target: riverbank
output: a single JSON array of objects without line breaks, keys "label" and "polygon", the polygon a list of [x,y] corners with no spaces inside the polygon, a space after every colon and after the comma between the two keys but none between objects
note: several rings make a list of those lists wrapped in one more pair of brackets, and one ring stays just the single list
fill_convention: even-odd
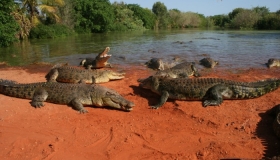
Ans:
[{"label": "riverbank", "polygon": [[[114,89],[126,98],[136,104],[133,111],[127,112],[111,109],[87,107],[88,114],[80,114],[69,106],[49,103],[45,103],[45,107],[38,109],[31,107],[28,100],[5,96],[0,94],[0,158],[5,159],[104,159],[211,159],[232,158],[259,159],[266,156],[280,155],[280,142],[274,134],[272,128],[273,117],[269,116],[266,111],[280,103],[280,88],[257,99],[239,100],[225,100],[221,106],[203,108],[200,101],[175,101],[169,100],[161,109],[153,110],[148,107],[158,102],[159,96],[149,91],[138,87],[137,79],[147,77],[155,72],[142,66],[115,66],[117,70],[122,70],[126,72],[126,77],[121,80],[108,82],[101,85]],[[280,68],[274,68],[247,68],[231,70],[218,67],[211,69],[202,69],[201,74],[205,77],[216,77],[249,82],[273,77],[280,78]],[[0,66],[0,78],[5,79],[15,80],[21,83],[45,82],[44,76],[52,66],[48,65],[31,65],[24,67],[14,67]]]}]

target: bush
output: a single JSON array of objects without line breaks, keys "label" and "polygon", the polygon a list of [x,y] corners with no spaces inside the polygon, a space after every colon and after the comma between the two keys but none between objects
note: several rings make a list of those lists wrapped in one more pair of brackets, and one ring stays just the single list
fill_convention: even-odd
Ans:
[{"label": "bush", "polygon": [[38,24],[37,26],[31,29],[30,33],[29,38],[35,38],[40,39],[51,38],[64,37],[68,36],[75,33],[74,32],[74,31],[66,26],[65,25],[55,24],[50,25]]}]

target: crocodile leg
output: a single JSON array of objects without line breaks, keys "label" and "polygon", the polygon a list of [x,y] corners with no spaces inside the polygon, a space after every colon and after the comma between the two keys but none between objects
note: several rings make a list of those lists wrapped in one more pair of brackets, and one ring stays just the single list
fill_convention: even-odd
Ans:
[{"label": "crocodile leg", "polygon": [[43,102],[47,99],[48,95],[47,91],[45,89],[41,88],[40,88],[36,90],[33,95],[32,101],[30,103],[33,107],[38,108],[40,108],[44,106]]},{"label": "crocodile leg", "polygon": [[224,85],[220,84],[219,84],[217,85],[216,85],[212,87],[207,91],[206,95],[203,99],[203,107],[212,106],[216,106],[220,105],[223,101],[223,97],[228,97],[228,98],[232,96],[232,92],[229,88]]},{"label": "crocodile leg", "polygon": [[47,75],[47,81],[50,82],[56,82],[57,76],[58,78],[59,73],[57,69],[52,69]]},{"label": "crocodile leg", "polygon": [[91,70],[93,67],[93,65],[88,65],[86,68],[86,69]]},{"label": "crocodile leg", "polygon": [[193,70],[195,78],[196,77],[200,77],[201,76],[197,69],[194,65],[191,65],[192,70]]},{"label": "crocodile leg", "polygon": [[84,107],[79,98],[75,98],[69,103],[72,105],[73,109],[77,110],[81,113],[88,113],[88,112]]},{"label": "crocodile leg", "polygon": [[167,100],[169,96],[169,93],[167,91],[163,91],[161,95],[159,103],[153,106],[150,107],[153,109],[157,109],[163,105]]}]

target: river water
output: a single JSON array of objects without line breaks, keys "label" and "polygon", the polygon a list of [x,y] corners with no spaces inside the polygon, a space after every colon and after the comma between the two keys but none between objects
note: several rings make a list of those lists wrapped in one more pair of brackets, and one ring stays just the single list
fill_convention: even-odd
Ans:
[{"label": "river water", "polygon": [[111,49],[109,53],[113,56],[108,61],[113,64],[130,65],[137,65],[142,64],[152,58],[161,58],[166,61],[170,61],[175,57],[179,57],[184,60],[197,62],[204,57],[210,57],[220,62],[218,67],[229,68],[252,68],[265,67],[265,64],[269,58],[280,58],[280,31],[225,31],[203,30],[161,30],[157,31],[126,32],[118,33],[93,34],[85,35],[81,35],[55,39],[36,40],[24,41],[13,45],[7,48],[0,48],[0,62],[6,62],[12,66],[22,66],[38,62],[59,63],[69,62],[72,65],[78,65],[82,58],[90,57],[94,57],[109,45]]}]

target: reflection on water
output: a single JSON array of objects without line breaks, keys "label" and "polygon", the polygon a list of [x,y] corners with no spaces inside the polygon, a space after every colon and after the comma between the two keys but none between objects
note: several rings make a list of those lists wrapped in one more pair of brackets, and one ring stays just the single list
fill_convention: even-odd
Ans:
[{"label": "reflection on water", "polygon": [[[49,62],[53,63],[62,62],[68,62],[73,65],[78,65],[81,58],[90,57],[94,57],[107,46],[111,47],[110,53],[113,57],[109,60],[112,64],[135,65],[141,64],[152,58],[162,58],[165,60],[170,60],[176,56],[188,61],[193,61],[197,62],[206,56],[210,56],[214,59],[219,61],[219,67],[233,68],[248,67],[263,67],[269,58],[280,58],[280,31],[220,31],[198,30],[165,30],[163,31],[153,31],[135,32],[113,33],[82,35],[57,39],[35,40],[21,42],[7,48],[0,48],[0,61],[5,61],[12,65],[24,65],[37,62]],[[120,57],[125,57],[125,60]]]}]

